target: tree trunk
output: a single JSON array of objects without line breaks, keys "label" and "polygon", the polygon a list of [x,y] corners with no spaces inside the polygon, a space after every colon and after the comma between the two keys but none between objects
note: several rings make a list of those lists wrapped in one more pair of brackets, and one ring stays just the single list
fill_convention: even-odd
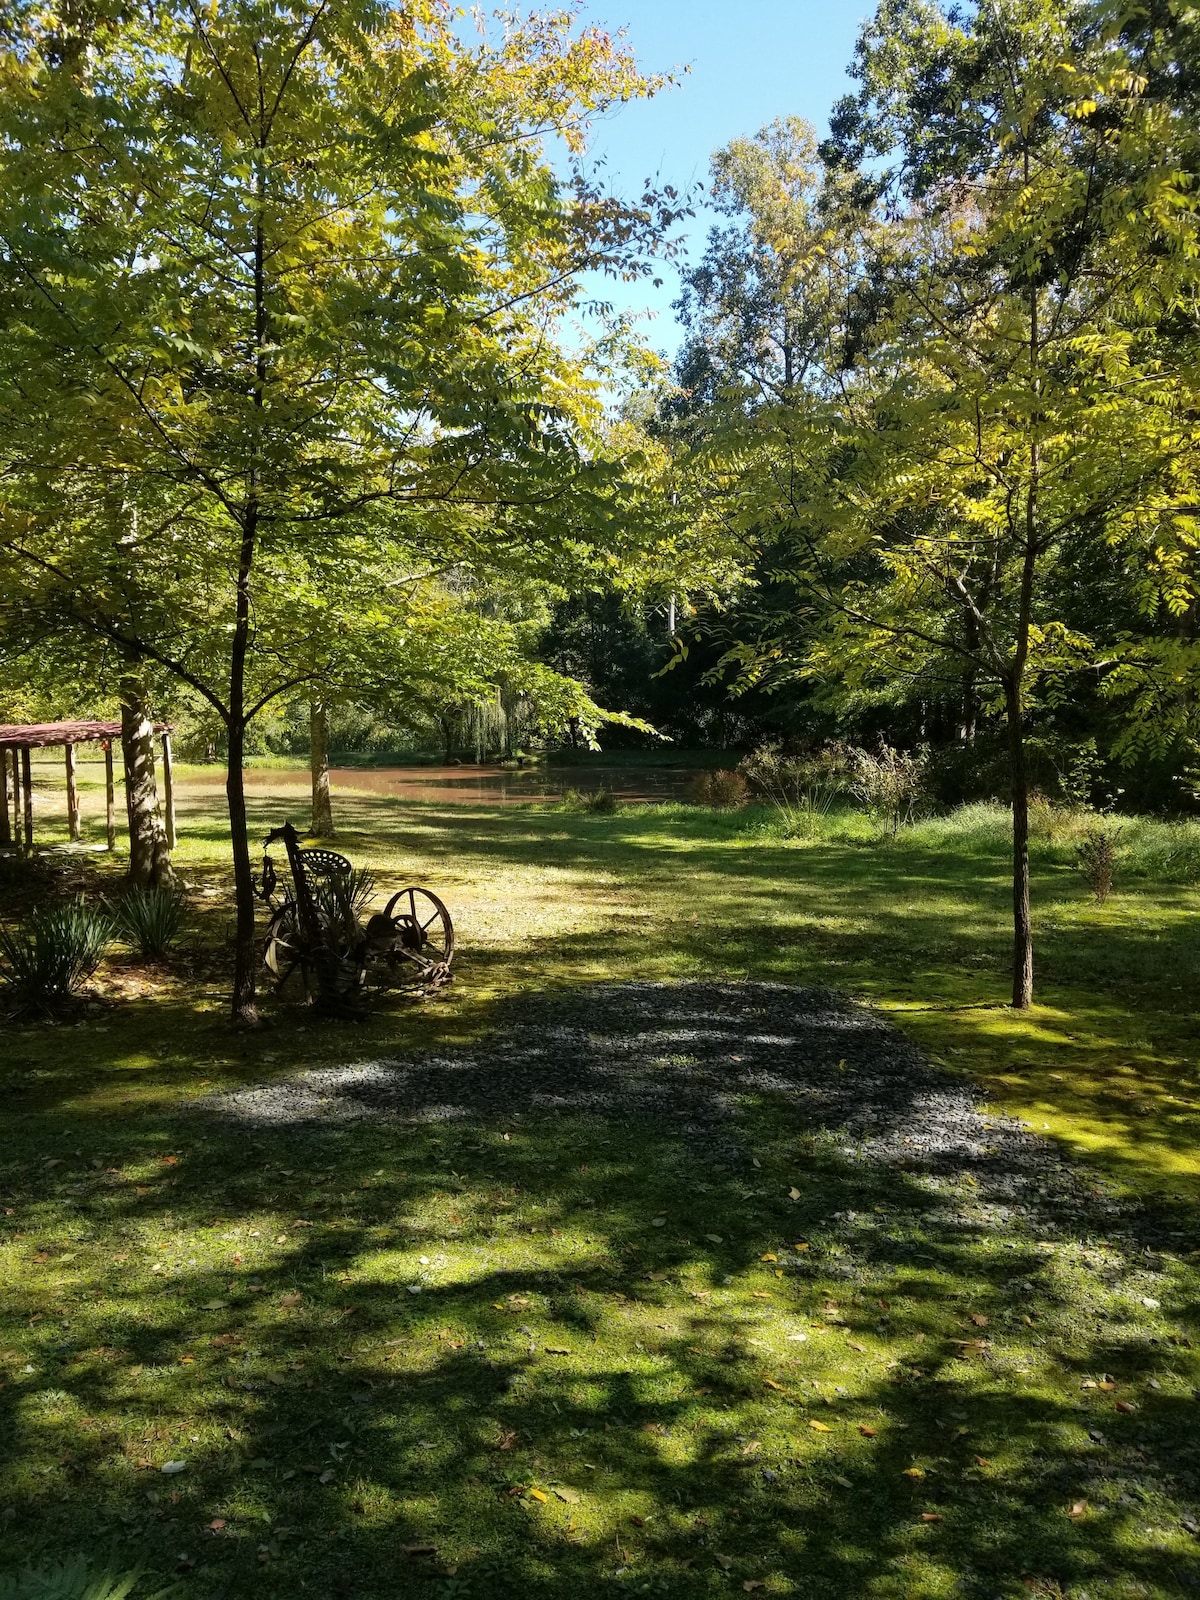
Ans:
[{"label": "tree trunk", "polygon": [[311,836],[318,838],[333,838],[335,833],[332,815],[328,752],[327,707],[322,697],[314,696],[310,701],[310,761],[312,792]]},{"label": "tree trunk", "polygon": [[1012,811],[1012,875],[1014,940],[1013,944],[1012,1005],[1018,1009],[1029,1008],[1033,995],[1033,948],[1030,897],[1028,781],[1020,690],[1010,688],[1006,692]]},{"label": "tree trunk", "polygon": [[156,787],[153,724],[148,712],[143,685],[137,677],[130,675],[121,680],[121,739],[124,767],[130,850],[128,881],[139,888],[169,886],[173,881],[173,872]]},{"label": "tree trunk", "polygon": [[454,751],[455,722],[452,713],[447,712],[438,714],[437,719],[442,735],[444,758],[444,764],[449,765],[453,759]]},{"label": "tree trunk", "polygon": [[236,909],[235,966],[232,999],[233,1021],[240,1023],[254,1023],[257,1019],[255,1000],[256,936],[254,882],[249,846],[243,768],[245,749],[245,723],[240,714],[230,720],[228,731],[227,806],[230,823]]}]

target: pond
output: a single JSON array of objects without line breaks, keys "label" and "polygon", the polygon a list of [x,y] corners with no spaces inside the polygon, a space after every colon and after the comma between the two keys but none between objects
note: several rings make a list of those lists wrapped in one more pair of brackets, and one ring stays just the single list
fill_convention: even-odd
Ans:
[{"label": "pond", "polygon": [[[548,767],[542,766],[514,769],[469,765],[421,766],[417,767],[332,768],[330,775],[333,792],[358,792],[440,804],[507,805],[560,800],[570,788],[584,794],[607,788],[624,803],[684,800],[696,770],[688,767],[624,766]],[[286,767],[247,768],[244,779],[249,792],[309,789],[310,777],[307,766]],[[224,770],[214,766],[210,771],[192,769],[181,776],[180,790],[224,786]]]}]

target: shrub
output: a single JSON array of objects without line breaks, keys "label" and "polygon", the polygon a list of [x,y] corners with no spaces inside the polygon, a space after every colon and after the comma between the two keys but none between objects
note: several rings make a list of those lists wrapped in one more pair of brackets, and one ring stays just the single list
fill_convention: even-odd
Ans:
[{"label": "shrub", "polygon": [[129,887],[122,895],[113,908],[116,924],[122,934],[148,959],[160,959],[166,955],[177,938],[182,925],[186,902],[182,891],[161,887]]},{"label": "shrub", "polygon": [[618,799],[612,790],[607,788],[601,788],[592,792],[585,797],[584,806],[589,813],[603,815],[615,813],[619,807]]},{"label": "shrub", "polygon": [[1119,825],[1097,823],[1088,828],[1076,849],[1076,864],[1098,903],[1103,905],[1112,890],[1118,858],[1118,852],[1121,830]]},{"label": "shrub", "polygon": [[913,822],[927,803],[926,773],[928,762],[927,752],[899,752],[881,739],[875,751],[855,749],[848,752],[849,790],[886,838],[895,837],[901,825]]},{"label": "shrub", "polygon": [[94,973],[115,930],[112,916],[80,901],[47,908],[34,914],[22,928],[0,930],[0,982],[18,1013],[27,1011],[50,1012],[78,989]]},{"label": "shrub", "polygon": [[745,805],[750,797],[750,785],[740,771],[722,769],[699,774],[688,784],[688,796],[694,803],[721,809],[730,809]]},{"label": "shrub", "polygon": [[570,787],[563,794],[560,804],[562,809],[572,812],[583,812],[603,815],[614,814],[619,808],[619,802],[615,794],[609,789],[603,788],[593,791],[580,791]]}]

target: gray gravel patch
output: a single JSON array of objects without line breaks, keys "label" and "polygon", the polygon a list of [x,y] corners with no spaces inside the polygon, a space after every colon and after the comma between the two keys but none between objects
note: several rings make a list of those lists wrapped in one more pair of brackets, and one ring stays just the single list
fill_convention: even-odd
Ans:
[{"label": "gray gravel patch", "polygon": [[827,1139],[848,1163],[895,1170],[936,1192],[970,1183],[970,1202],[960,1214],[963,1229],[1010,1226],[1019,1214],[1049,1236],[1072,1218],[1111,1223],[1121,1207],[1098,1191],[1096,1179],[1016,1121],[987,1111],[976,1087],[931,1064],[912,1043],[875,1013],[829,991],[759,983],[673,983],[623,982],[521,997],[512,1026],[462,1054],[380,1058],[314,1070],[205,1099],[206,1109],[244,1126],[298,1129],[384,1118],[441,1123],[572,1114],[671,1129],[716,1160],[745,1161],[743,1124],[752,1107],[775,1105],[805,1130]]}]

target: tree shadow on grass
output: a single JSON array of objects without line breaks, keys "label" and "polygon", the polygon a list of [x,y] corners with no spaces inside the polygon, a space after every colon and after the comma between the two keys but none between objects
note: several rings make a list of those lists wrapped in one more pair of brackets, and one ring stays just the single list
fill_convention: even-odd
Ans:
[{"label": "tree shadow on grass", "polygon": [[1191,1592],[1200,1577],[1190,1520],[1200,1458],[1193,1421],[1195,1276],[1085,1171],[1007,1121],[982,1114],[970,1089],[931,1068],[879,1020],[816,992],[765,985],[625,983],[497,1003],[488,1041],[354,1061],[245,1088],[134,1124],[72,1107],[70,1158],[23,1180],[13,1208],[23,1269],[7,1308],[17,1324],[3,1405],[4,1559],[111,1538],[201,1596],[569,1595],[761,1591],[819,1596],[1166,1595]]}]

